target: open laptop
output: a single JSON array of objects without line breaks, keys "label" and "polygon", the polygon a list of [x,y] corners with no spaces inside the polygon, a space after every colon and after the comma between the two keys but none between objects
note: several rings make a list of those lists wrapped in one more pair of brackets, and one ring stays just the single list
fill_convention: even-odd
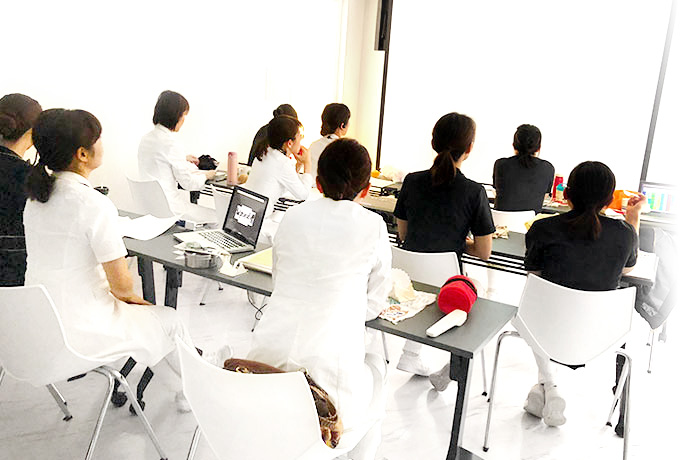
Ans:
[{"label": "open laptop", "polygon": [[676,213],[677,201],[676,203],[677,191],[674,185],[643,181],[640,184],[640,191],[647,199],[651,213],[658,216],[671,216]]},{"label": "open laptop", "polygon": [[257,242],[268,204],[268,198],[264,196],[235,185],[225,216],[222,229],[175,233],[173,237],[183,242],[194,242],[199,244],[203,247],[212,247],[230,253],[234,253],[254,250]]}]

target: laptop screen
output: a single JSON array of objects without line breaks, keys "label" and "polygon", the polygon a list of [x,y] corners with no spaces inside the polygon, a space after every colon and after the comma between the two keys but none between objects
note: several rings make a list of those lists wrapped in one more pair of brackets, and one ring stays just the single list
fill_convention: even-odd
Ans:
[{"label": "laptop screen", "polygon": [[223,228],[228,233],[244,242],[255,246],[257,242],[268,203],[268,198],[241,187],[235,186],[229,205]]},{"label": "laptop screen", "polygon": [[674,214],[677,206],[676,197],[676,191],[673,185],[657,183],[643,181],[640,186],[640,192],[645,195],[651,211],[654,212],[668,214]]}]

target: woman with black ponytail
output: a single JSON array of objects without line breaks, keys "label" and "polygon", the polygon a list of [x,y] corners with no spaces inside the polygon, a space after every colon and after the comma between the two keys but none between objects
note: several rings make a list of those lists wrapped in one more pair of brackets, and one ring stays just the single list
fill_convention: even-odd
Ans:
[{"label": "woman with black ponytail", "polygon": [[[81,110],[50,109],[40,114],[34,126],[32,137],[38,154],[37,161],[28,174],[26,186],[29,198],[24,213],[27,256],[26,284],[40,284],[45,286],[59,311],[70,345],[86,356],[97,354],[100,358],[116,360],[128,356],[147,366],[152,366],[171,353],[175,347],[175,338],[179,337],[191,345],[188,332],[174,309],[152,305],[137,295],[125,258],[127,252],[119,231],[117,208],[108,198],[92,188],[87,177],[102,164],[101,124],[91,113]],[[176,397],[180,411],[189,409],[181,392]],[[172,358],[170,363],[174,370],[179,368]]]},{"label": "woman with black ponytail", "polygon": [[[576,166],[570,174],[564,194],[572,210],[567,213],[536,221],[525,236],[526,248],[525,269],[551,282],[573,289],[589,291],[601,291],[617,289],[622,274],[631,271],[636,262],[638,243],[639,215],[645,198],[638,196],[629,199],[624,220],[604,216],[602,212],[612,200],[616,183],[614,174],[604,163],[593,161],[587,161]],[[534,353],[540,373],[538,383],[530,390],[524,407],[527,412],[543,419],[547,425],[556,426],[565,423],[565,402],[556,387],[554,374],[555,368],[549,360]]]},{"label": "woman with black ponytail", "polygon": [[32,126],[42,110],[38,102],[31,98],[22,94],[10,94],[0,98],[0,286],[23,286],[26,267],[26,256],[23,221],[22,216],[27,197],[24,188],[25,178],[31,167],[23,158],[26,152],[32,145]]},{"label": "woman with black ponytail", "polygon": [[493,183],[496,190],[494,209],[502,211],[524,211],[533,210],[537,213],[541,212],[545,195],[549,194],[553,183],[555,170],[551,163],[537,157],[541,148],[541,132],[535,125],[523,124],[518,127],[514,135],[513,144],[515,155],[511,157],[498,159],[494,164]]},{"label": "woman with black ponytail", "polygon": [[[492,235],[495,230],[487,196],[483,186],[465,177],[460,170],[461,165],[469,156],[473,146],[476,128],[475,123],[470,117],[456,113],[449,113],[440,118],[433,128],[431,145],[437,154],[431,169],[408,174],[404,180],[394,212],[397,219],[398,233],[403,249],[418,252],[456,252],[459,263],[463,251],[487,261],[491,254]],[[420,345],[408,340],[397,368],[419,375],[429,375],[429,370],[419,359]],[[443,389],[449,380],[445,371],[440,371],[443,378],[431,380],[436,388]],[[467,239],[471,230],[473,238]]]}]

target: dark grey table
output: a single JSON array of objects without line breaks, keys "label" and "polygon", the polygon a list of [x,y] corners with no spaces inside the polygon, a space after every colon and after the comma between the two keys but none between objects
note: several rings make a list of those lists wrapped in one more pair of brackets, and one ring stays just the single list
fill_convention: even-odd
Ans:
[{"label": "dark grey table", "polygon": [[[517,311],[516,307],[485,299],[479,298],[473,306],[466,323],[462,326],[454,328],[436,338],[426,336],[426,329],[444,316],[435,303],[430,305],[413,317],[402,321],[396,325],[380,318],[366,322],[368,327],[418,342],[451,353],[450,366],[450,378],[458,382],[458,388],[447,460],[477,460],[481,458],[462,448],[461,444],[468,399],[473,359],[496,334],[513,318]],[[438,288],[414,283],[416,289],[431,292],[438,292]]]}]

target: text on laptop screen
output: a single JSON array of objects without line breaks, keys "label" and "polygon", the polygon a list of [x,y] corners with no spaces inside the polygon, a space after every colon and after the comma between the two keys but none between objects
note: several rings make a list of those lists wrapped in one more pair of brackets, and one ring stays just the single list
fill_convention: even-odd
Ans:
[{"label": "text on laptop screen", "polygon": [[259,233],[267,205],[267,200],[255,196],[237,187],[236,187],[230,202],[223,229],[230,234],[243,240],[248,243],[255,245],[258,239]]},{"label": "text on laptop screen", "polygon": [[641,192],[646,196],[651,212],[674,213],[677,205],[675,197],[675,191],[673,187],[665,184],[648,183],[642,182]]}]

